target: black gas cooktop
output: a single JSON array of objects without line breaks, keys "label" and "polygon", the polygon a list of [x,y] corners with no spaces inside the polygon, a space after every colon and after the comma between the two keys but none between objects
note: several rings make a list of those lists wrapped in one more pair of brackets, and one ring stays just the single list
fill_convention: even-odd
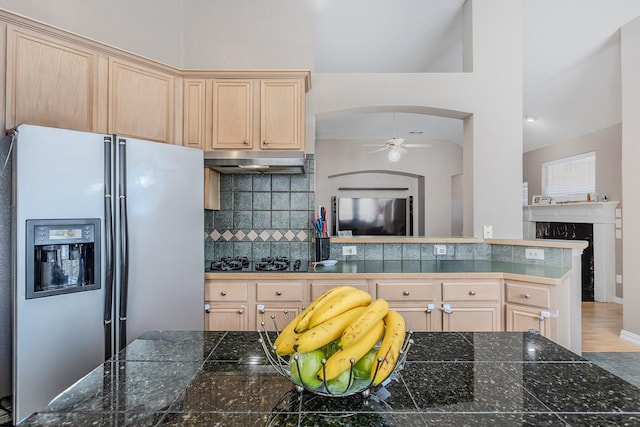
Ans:
[{"label": "black gas cooktop", "polygon": [[224,257],[217,261],[211,262],[206,272],[294,272],[307,271],[308,267],[308,262],[297,259],[292,261],[287,257],[268,257],[255,261],[250,260],[246,257]]}]

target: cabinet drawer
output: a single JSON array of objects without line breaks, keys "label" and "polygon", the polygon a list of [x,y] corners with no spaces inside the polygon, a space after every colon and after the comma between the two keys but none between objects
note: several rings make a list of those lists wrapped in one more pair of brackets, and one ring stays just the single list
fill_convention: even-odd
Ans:
[{"label": "cabinet drawer", "polygon": [[395,302],[410,301],[430,301],[434,299],[434,283],[413,283],[389,282],[387,283],[376,283],[376,297]]},{"label": "cabinet drawer", "polygon": [[219,281],[210,280],[205,282],[205,301],[212,301],[230,302],[234,301],[247,301],[248,297],[247,284],[246,282]]},{"label": "cabinet drawer", "polygon": [[519,304],[533,306],[543,308],[551,308],[551,293],[549,288],[535,286],[530,284],[524,284],[507,282],[505,287],[506,293],[506,302],[509,303]]},{"label": "cabinet drawer", "polygon": [[302,291],[303,289],[302,284],[297,282],[293,283],[271,283],[257,282],[257,301],[302,301]]},{"label": "cabinet drawer", "polygon": [[450,283],[444,282],[442,285],[442,297],[443,301],[477,301],[482,300],[486,301],[491,300],[500,300],[500,282],[495,282],[479,281],[477,282],[461,282],[457,283],[449,282]]}]

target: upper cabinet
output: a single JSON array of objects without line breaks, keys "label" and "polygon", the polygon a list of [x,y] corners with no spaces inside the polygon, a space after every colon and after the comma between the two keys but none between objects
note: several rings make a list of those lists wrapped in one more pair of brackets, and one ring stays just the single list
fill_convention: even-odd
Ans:
[{"label": "upper cabinet", "polygon": [[4,11],[0,10],[0,43],[4,42],[2,32],[6,26],[6,53],[5,128],[10,129],[24,123],[100,133],[109,133],[202,149],[247,150],[305,150],[305,94],[310,88],[310,71],[303,70],[182,70]]},{"label": "upper cabinet", "polygon": [[108,132],[116,134],[162,142],[173,142],[174,118],[174,93],[175,77],[169,74],[119,59],[109,58]]},{"label": "upper cabinet", "polygon": [[97,131],[98,111],[97,105],[98,93],[98,53],[88,49],[45,34],[38,33],[11,25],[7,25],[6,94],[5,127],[9,129],[24,123],[89,131]]},{"label": "upper cabinet", "polygon": [[308,71],[237,71],[235,77],[231,71],[222,76],[214,71],[210,86],[211,112],[211,143],[206,145],[205,149],[224,150],[305,150],[305,95],[308,90],[310,77]]}]

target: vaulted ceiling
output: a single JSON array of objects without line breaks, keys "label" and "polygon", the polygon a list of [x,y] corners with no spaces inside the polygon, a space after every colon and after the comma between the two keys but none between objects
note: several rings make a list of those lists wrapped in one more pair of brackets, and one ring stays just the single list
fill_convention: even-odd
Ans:
[{"label": "vaulted ceiling", "polygon": [[[523,129],[524,152],[576,138],[619,123],[621,116],[620,85],[620,27],[640,15],[640,0],[523,0],[523,110],[525,115],[536,116],[537,122],[524,122]],[[395,72],[462,72],[462,8],[465,0],[369,0],[345,2],[341,0],[316,0],[315,21],[316,72],[390,73]],[[389,139],[392,132],[391,113],[361,113],[323,118],[316,123],[317,139]],[[418,114],[397,113],[396,136],[423,139],[448,139],[461,144],[461,121]],[[408,132],[425,132],[420,135]]]}]

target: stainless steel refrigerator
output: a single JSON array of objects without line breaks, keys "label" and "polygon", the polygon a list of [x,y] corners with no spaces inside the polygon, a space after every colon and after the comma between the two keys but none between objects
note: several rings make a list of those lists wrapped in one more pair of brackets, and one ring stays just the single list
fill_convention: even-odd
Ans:
[{"label": "stainless steel refrigerator", "polygon": [[65,389],[147,330],[182,330],[203,328],[203,153],[199,150],[123,137],[27,125],[17,127],[12,143],[13,183],[13,402],[14,421],[19,422],[46,404]]}]

